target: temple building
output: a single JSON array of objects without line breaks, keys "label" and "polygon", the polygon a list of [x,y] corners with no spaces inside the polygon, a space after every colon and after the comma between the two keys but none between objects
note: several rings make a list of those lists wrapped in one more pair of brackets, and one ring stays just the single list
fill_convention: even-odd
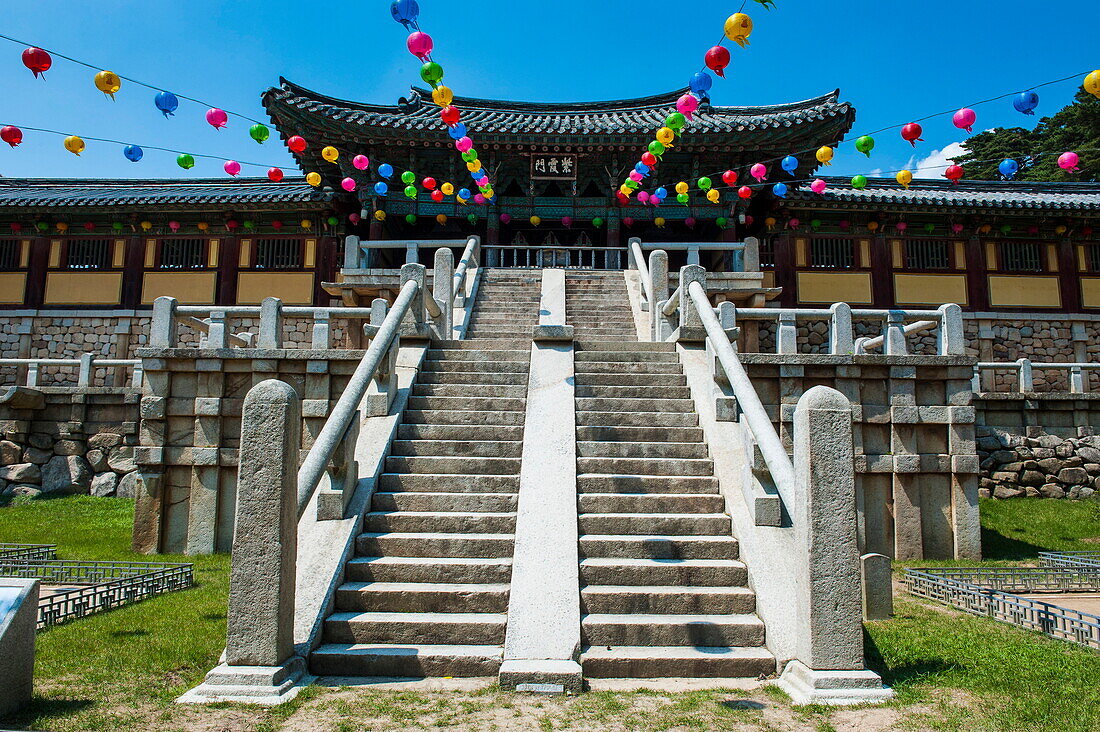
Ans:
[{"label": "temple building", "polygon": [[[303,173],[317,171],[324,177],[317,189],[300,180],[0,180],[0,307],[14,311],[145,309],[161,294],[192,304],[254,304],[271,295],[291,304],[351,304],[388,291],[379,272],[392,272],[411,257],[429,264],[433,243],[481,236],[488,266],[625,269],[629,239],[666,246],[672,270],[690,261],[729,276],[713,294],[749,305],[813,306],[838,301],[884,307],[958,303],[971,312],[1088,312],[1100,308],[1100,184],[915,181],[911,189],[873,178],[865,190],[853,190],[846,179],[823,177],[830,187],[821,195],[794,186],[785,200],[758,186],[747,202],[724,186],[719,205],[695,195],[689,205],[621,206],[611,194],[683,90],[638,99],[579,103],[529,103],[456,97],[498,192],[490,206],[433,201],[422,188],[414,201],[403,196],[398,182],[386,198],[375,195],[376,166],[385,161],[395,169],[393,184],[405,169],[459,187],[468,185],[467,173],[426,90],[414,88],[393,107],[337,100],[283,80],[263,94],[263,104],[283,139],[300,134],[310,145],[295,157]],[[701,106],[682,141],[666,154],[658,170],[660,186],[698,178],[842,141],[855,122],[856,110],[835,91],[807,101],[756,107]],[[737,245],[750,237],[759,240],[760,271],[734,276],[746,267]],[[804,153],[795,180],[823,174],[812,155]],[[342,152],[336,164],[323,161],[319,151],[329,144]],[[374,162],[366,172],[353,167],[351,159],[362,153]],[[339,183],[348,176],[358,182],[356,192],[345,192]]]}]

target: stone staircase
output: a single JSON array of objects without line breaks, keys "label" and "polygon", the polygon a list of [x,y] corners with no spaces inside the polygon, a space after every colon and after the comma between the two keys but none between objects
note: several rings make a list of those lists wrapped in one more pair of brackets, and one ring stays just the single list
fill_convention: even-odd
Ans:
[{"label": "stone staircase", "polygon": [[625,279],[622,272],[571,270],[566,274],[566,322],[574,327],[574,337],[578,340],[637,340],[635,323],[629,302]]},{"label": "stone staircase", "polygon": [[358,555],[346,564],[346,582],[337,590],[335,611],[325,622],[322,645],[310,656],[312,673],[329,676],[399,677],[493,676],[498,672],[502,657],[509,594],[530,355],[531,329],[537,320],[541,276],[491,270],[484,272],[472,326],[474,340],[433,343],[426,356],[356,547]]},{"label": "stone staircase", "polygon": [[582,618],[582,665],[586,678],[754,677],[775,672],[775,659],[764,647],[764,626],[755,613],[755,595],[747,586],[747,569],[738,559],[738,547],[713,474],[713,468],[674,343],[577,342],[575,363]]}]

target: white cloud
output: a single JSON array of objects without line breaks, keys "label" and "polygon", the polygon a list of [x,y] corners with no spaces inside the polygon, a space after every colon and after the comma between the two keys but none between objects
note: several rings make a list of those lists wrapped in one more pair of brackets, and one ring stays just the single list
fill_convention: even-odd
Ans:
[{"label": "white cloud", "polygon": [[952,142],[941,150],[934,150],[926,157],[918,159],[915,155],[910,158],[906,166],[908,170],[912,171],[915,178],[933,179],[942,177],[943,171],[954,162],[954,158],[965,156],[966,152],[961,143]]}]

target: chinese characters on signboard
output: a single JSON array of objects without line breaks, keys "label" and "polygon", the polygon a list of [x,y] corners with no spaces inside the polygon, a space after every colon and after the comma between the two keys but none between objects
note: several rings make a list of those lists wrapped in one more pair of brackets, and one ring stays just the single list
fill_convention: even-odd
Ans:
[{"label": "chinese characters on signboard", "polygon": [[576,180],[577,174],[577,157],[573,155],[551,154],[537,154],[531,156],[531,180]]}]

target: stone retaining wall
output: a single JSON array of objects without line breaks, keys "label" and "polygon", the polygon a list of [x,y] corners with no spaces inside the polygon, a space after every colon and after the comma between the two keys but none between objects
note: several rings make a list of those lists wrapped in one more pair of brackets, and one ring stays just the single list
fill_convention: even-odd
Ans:
[{"label": "stone retaining wall", "polygon": [[1064,437],[1047,434],[1030,437],[993,428],[979,427],[977,443],[982,472],[979,495],[1004,499],[1027,496],[1034,497],[1081,499],[1093,496],[1100,481],[1100,436]]}]

